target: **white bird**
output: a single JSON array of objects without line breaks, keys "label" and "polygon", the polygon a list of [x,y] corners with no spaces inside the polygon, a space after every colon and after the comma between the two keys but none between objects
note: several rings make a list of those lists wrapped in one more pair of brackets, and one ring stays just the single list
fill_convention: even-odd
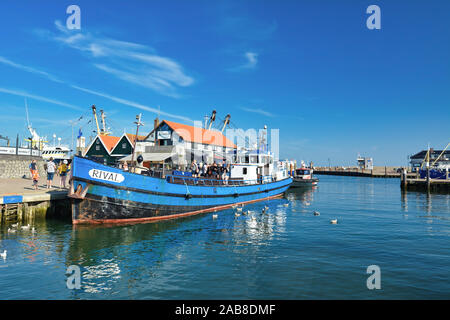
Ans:
[{"label": "white bird", "polygon": [[312,213],[316,216],[319,216],[321,214],[317,211],[315,211]]},{"label": "white bird", "polygon": [[235,217],[239,217],[240,215],[240,214],[236,212],[235,215]]},{"label": "white bird", "polygon": [[16,223],[14,224],[10,225],[14,228],[18,227],[18,223]]},{"label": "white bird", "polygon": [[0,257],[3,257],[1,258],[6,259],[7,254],[7,250],[4,250],[3,253],[0,253]]},{"label": "white bird", "polygon": [[217,214],[213,214],[212,217],[214,219],[215,219],[219,216]]},{"label": "white bird", "polygon": [[33,234],[37,232],[36,231],[35,226],[34,228],[33,226],[31,231]]},{"label": "white bird", "polygon": [[256,217],[254,216],[252,216],[251,220],[254,221],[256,221]]},{"label": "white bird", "polygon": [[265,206],[264,209],[267,210],[270,208],[267,206]]},{"label": "white bird", "polygon": [[248,211],[243,211],[242,213],[243,215],[247,215],[248,213]]},{"label": "white bird", "polygon": [[337,219],[334,219],[330,220],[330,223],[333,224],[337,224]]},{"label": "white bird", "polygon": [[289,205],[289,203],[287,203],[282,205],[285,207],[288,207]]},{"label": "white bird", "polygon": [[22,226],[21,228],[22,230],[26,230],[30,229],[30,225],[29,224],[26,226]]},{"label": "white bird", "polygon": [[17,230],[12,229],[8,228],[7,232],[10,233],[15,233]]},{"label": "white bird", "polygon": [[235,209],[239,212],[242,212],[242,207],[238,207]]}]

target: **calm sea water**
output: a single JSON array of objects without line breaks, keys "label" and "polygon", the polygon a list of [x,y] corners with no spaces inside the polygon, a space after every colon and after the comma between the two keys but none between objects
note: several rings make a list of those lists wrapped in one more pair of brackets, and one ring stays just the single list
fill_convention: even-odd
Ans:
[{"label": "calm sea water", "polygon": [[[249,205],[244,209],[255,210],[256,222],[246,216],[235,217],[233,210],[219,211],[217,219],[212,219],[212,214],[165,222],[127,226],[105,227],[74,227],[68,222],[49,220],[34,223],[38,233],[33,235],[30,231],[21,231],[16,234],[8,234],[4,225],[0,231],[0,251],[7,250],[7,260],[0,258],[0,299],[446,299],[450,298],[450,195],[415,193],[401,194],[398,179],[382,179],[320,176],[318,189],[291,191],[282,199]],[[381,290],[368,290],[366,285],[368,265],[379,265],[381,272]],[[81,289],[68,290],[66,270],[70,265],[78,265],[81,270]],[[268,215],[260,212],[264,205],[269,205]],[[330,219],[338,219],[338,224],[330,224]],[[312,215],[315,210],[320,211],[320,216]]]}]

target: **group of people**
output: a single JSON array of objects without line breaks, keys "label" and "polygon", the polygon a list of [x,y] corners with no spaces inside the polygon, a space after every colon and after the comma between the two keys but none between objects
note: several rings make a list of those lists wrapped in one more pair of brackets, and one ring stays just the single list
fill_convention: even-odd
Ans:
[{"label": "group of people", "polygon": [[195,178],[201,177],[208,178],[214,178],[219,180],[223,180],[227,181],[229,177],[230,168],[231,167],[224,162],[218,165],[215,161],[213,164],[209,164],[201,162],[199,163],[194,159],[192,162],[190,167],[192,175]]},{"label": "group of people", "polygon": [[[70,166],[67,160],[64,160],[57,165],[53,160],[53,158],[50,158],[49,161],[44,164],[44,168],[46,172],[47,178],[46,188],[48,189],[52,188],[53,180],[55,173],[60,176],[60,188],[66,188],[66,181],[67,175],[70,170]],[[38,188],[38,183],[40,178],[37,164],[36,160],[32,160],[31,164],[30,164],[29,168],[33,182],[33,187],[36,191]]]}]

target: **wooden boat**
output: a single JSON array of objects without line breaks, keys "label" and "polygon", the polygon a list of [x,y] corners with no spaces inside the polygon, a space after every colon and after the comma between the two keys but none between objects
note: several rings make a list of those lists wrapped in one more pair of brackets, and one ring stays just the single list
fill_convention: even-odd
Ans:
[{"label": "wooden boat", "polygon": [[[68,195],[72,200],[72,224],[125,223],[139,223],[178,218],[209,212],[214,212],[244,204],[281,197],[293,181],[287,173],[286,165],[281,162],[274,162],[258,154],[255,163],[245,162],[252,157],[242,157],[243,163],[239,161],[231,165],[230,176],[228,180],[205,179],[171,174],[161,177],[156,177],[149,174],[136,174],[113,167],[104,165],[82,157],[75,156],[72,165],[72,173],[70,190]],[[269,163],[274,167],[269,169]]]}]

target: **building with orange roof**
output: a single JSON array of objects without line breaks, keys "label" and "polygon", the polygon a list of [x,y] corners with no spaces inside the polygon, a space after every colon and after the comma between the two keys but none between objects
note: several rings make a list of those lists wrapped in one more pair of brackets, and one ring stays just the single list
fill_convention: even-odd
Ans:
[{"label": "building with orange roof", "polygon": [[[154,130],[147,135],[145,141],[153,141],[156,147],[176,146],[178,155],[177,163],[183,162],[187,164],[194,159],[210,163],[216,160],[223,160],[227,154],[237,149],[235,144],[218,130],[211,130],[166,120],[164,120],[159,123],[156,121]],[[150,149],[155,151],[155,148]]]}]

